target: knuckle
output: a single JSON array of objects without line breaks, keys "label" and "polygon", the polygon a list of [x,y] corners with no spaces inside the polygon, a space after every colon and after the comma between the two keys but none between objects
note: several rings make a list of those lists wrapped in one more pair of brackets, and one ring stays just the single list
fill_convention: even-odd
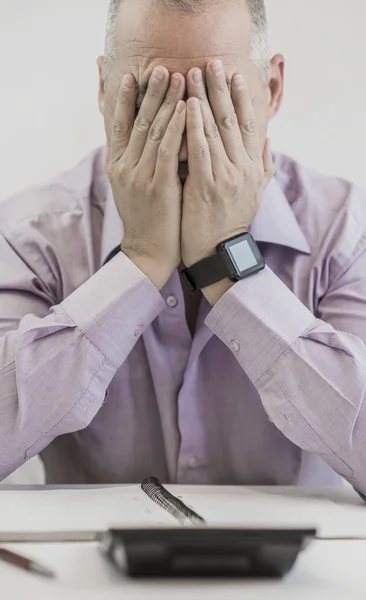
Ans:
[{"label": "knuckle", "polygon": [[144,185],[143,180],[139,174],[137,173],[132,173],[129,177],[126,172],[124,175],[125,180],[128,176],[128,186],[131,191],[132,195],[134,195],[138,196]]},{"label": "knuckle", "polygon": [[124,93],[120,94],[117,99],[117,103],[119,108],[128,106],[130,102],[130,100],[127,93],[126,95],[125,91]]},{"label": "knuckle", "polygon": [[242,170],[242,174],[245,180],[253,182],[254,185],[260,185],[263,181],[265,177],[265,173],[264,168],[262,165],[251,162],[244,165]]},{"label": "knuckle", "polygon": [[167,108],[171,108],[174,104],[175,107],[177,101],[176,98],[176,96],[172,93],[168,93],[164,100],[163,105],[163,107]]},{"label": "knuckle", "polygon": [[125,183],[127,179],[127,174],[128,176],[127,170],[124,166],[120,166],[120,167],[118,170],[118,181],[121,183]]},{"label": "knuckle", "polygon": [[167,132],[172,133],[176,132],[178,128],[177,125],[177,123],[173,120],[168,124],[167,128]]},{"label": "knuckle", "polygon": [[226,91],[227,87],[226,81],[225,83],[221,80],[217,82],[216,83],[215,87],[217,91],[222,92]]},{"label": "knuckle", "polygon": [[160,142],[163,138],[164,134],[164,130],[160,124],[153,124],[150,129],[149,132],[148,136],[151,141],[156,142]]},{"label": "knuckle", "polygon": [[242,173],[244,177],[245,180],[248,180],[251,172],[250,165],[245,163],[242,169]]},{"label": "knuckle", "polygon": [[236,189],[238,185],[237,179],[237,175],[235,171],[229,167],[225,170],[225,177],[224,175],[225,184],[225,188],[231,190],[231,191],[236,190]]},{"label": "knuckle", "polygon": [[161,144],[159,148],[158,153],[159,158],[163,161],[167,161],[168,160],[172,157],[172,153],[170,148],[168,146]]},{"label": "knuckle", "polygon": [[242,133],[246,135],[253,135],[256,131],[256,124],[254,120],[252,119],[242,125],[241,128]]},{"label": "knuckle", "polygon": [[113,124],[113,134],[117,137],[124,137],[128,134],[129,128],[127,124],[120,120],[116,119]]},{"label": "knuckle", "polygon": [[199,101],[201,105],[202,106],[206,101],[207,103],[207,97],[206,93],[201,91],[197,91],[195,94],[195,96]]},{"label": "knuckle", "polygon": [[197,159],[202,160],[206,159],[207,157],[207,150],[203,145],[199,144],[194,147],[192,152],[194,157]]},{"label": "knuckle", "polygon": [[135,127],[138,131],[145,132],[150,128],[151,124],[149,121],[143,114],[139,113],[135,121]]},{"label": "knuckle", "polygon": [[205,134],[208,140],[214,141],[215,140],[219,137],[219,130],[215,122],[210,122],[205,125]]},{"label": "knuckle", "polygon": [[146,93],[146,97],[155,100],[156,97],[161,94],[161,89],[158,82],[153,78],[151,78],[149,82],[148,87]]},{"label": "knuckle", "polygon": [[238,120],[237,116],[235,112],[232,112],[227,115],[223,118],[222,124],[225,129],[231,129],[235,128],[238,124]]},{"label": "knuckle", "polygon": [[113,185],[113,183],[124,184],[126,180],[126,172],[124,168],[120,165],[113,165],[109,164],[107,170],[107,174],[110,181]]}]

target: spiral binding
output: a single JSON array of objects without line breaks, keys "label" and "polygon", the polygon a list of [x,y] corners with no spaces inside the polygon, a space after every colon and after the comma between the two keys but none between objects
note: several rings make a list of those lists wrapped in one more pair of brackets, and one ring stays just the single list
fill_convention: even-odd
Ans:
[{"label": "spiral binding", "polygon": [[201,526],[206,524],[205,520],[199,515],[184,504],[181,500],[170,493],[161,483],[156,477],[149,477],[142,482],[141,487],[150,499],[168,512],[178,521],[183,525]]}]

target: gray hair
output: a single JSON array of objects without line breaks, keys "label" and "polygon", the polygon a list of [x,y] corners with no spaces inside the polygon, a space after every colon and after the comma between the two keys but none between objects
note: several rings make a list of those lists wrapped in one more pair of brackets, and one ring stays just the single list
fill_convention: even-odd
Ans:
[{"label": "gray hair", "polygon": [[[270,52],[269,47],[267,19],[265,5],[265,0],[245,0],[247,1],[253,25],[253,36],[251,53],[253,62],[261,71],[265,80],[267,80]],[[123,0],[110,0],[106,31],[104,80],[107,80],[111,67],[115,61],[116,57],[115,30],[120,6]],[[206,0],[156,0],[164,3],[171,8],[186,12],[198,13],[210,3]]]}]

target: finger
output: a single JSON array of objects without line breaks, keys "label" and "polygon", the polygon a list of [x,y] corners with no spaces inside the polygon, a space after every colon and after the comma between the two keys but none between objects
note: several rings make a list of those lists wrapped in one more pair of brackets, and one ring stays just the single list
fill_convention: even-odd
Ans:
[{"label": "finger", "polygon": [[194,180],[199,181],[203,175],[209,181],[213,181],[213,175],[211,158],[209,144],[205,134],[202,114],[199,99],[192,97],[187,100],[187,112],[186,127],[188,158],[188,164],[189,176]]},{"label": "finger", "polygon": [[220,134],[219,130],[212,112],[207,95],[202,75],[202,71],[197,68],[190,70],[187,76],[187,91],[189,97],[195,97],[199,99],[205,135],[209,146],[213,172],[218,173],[228,159]]},{"label": "finger", "polygon": [[140,162],[141,167],[148,176],[153,177],[155,170],[158,157],[159,148],[166,133],[169,124],[175,112],[179,100],[183,99],[185,91],[185,78],[180,74],[176,73],[171,76],[169,88],[163,103],[149,131],[147,139]]},{"label": "finger", "polygon": [[216,121],[226,153],[231,162],[235,164],[242,164],[246,157],[237,117],[226,79],[222,61],[217,60],[208,65],[206,71],[206,77],[209,101],[215,121]]},{"label": "finger", "polygon": [[243,76],[237,73],[232,80],[232,98],[236,113],[238,118],[239,128],[241,132],[242,140],[246,151],[251,160],[256,161],[261,160],[262,156],[258,131],[252,102],[247,84]]},{"label": "finger", "polygon": [[113,164],[119,161],[127,148],[134,122],[135,113],[136,93],[135,78],[129,73],[124,76],[119,89],[113,124],[112,128],[111,143],[107,153],[106,160]]},{"label": "finger", "polygon": [[183,136],[186,126],[186,104],[183,100],[179,100],[167,128],[163,139],[158,149],[158,156],[155,169],[154,179],[162,182],[177,179],[179,162],[179,153]]},{"label": "finger", "polygon": [[130,139],[130,142],[126,151],[126,157],[134,167],[140,161],[150,129],[159,111],[165,97],[169,83],[169,73],[165,67],[156,67],[149,81],[148,87],[138,115],[135,120]]},{"label": "finger", "polygon": [[105,168],[107,169],[110,162],[111,150],[111,148],[107,141],[105,148]]},{"label": "finger", "polygon": [[264,182],[263,189],[265,189],[275,173],[275,167],[272,156],[270,140],[267,137],[265,144],[263,152],[263,157],[264,178]]}]

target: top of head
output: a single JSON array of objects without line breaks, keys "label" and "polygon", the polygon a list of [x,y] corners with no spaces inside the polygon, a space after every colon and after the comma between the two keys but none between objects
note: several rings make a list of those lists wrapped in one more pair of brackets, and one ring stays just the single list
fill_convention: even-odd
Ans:
[{"label": "top of head", "polygon": [[[261,71],[265,79],[266,78],[269,61],[269,50],[266,13],[264,0],[232,0],[234,4],[246,4],[251,18],[252,29],[251,42],[251,60]],[[140,1],[141,8],[147,10],[161,7],[168,10],[177,12],[183,15],[200,15],[211,8],[222,5],[222,0],[133,0],[135,9]],[[112,66],[116,59],[116,30],[118,17],[121,5],[129,2],[129,0],[110,0],[107,23],[105,47],[104,79],[107,80]]]}]

